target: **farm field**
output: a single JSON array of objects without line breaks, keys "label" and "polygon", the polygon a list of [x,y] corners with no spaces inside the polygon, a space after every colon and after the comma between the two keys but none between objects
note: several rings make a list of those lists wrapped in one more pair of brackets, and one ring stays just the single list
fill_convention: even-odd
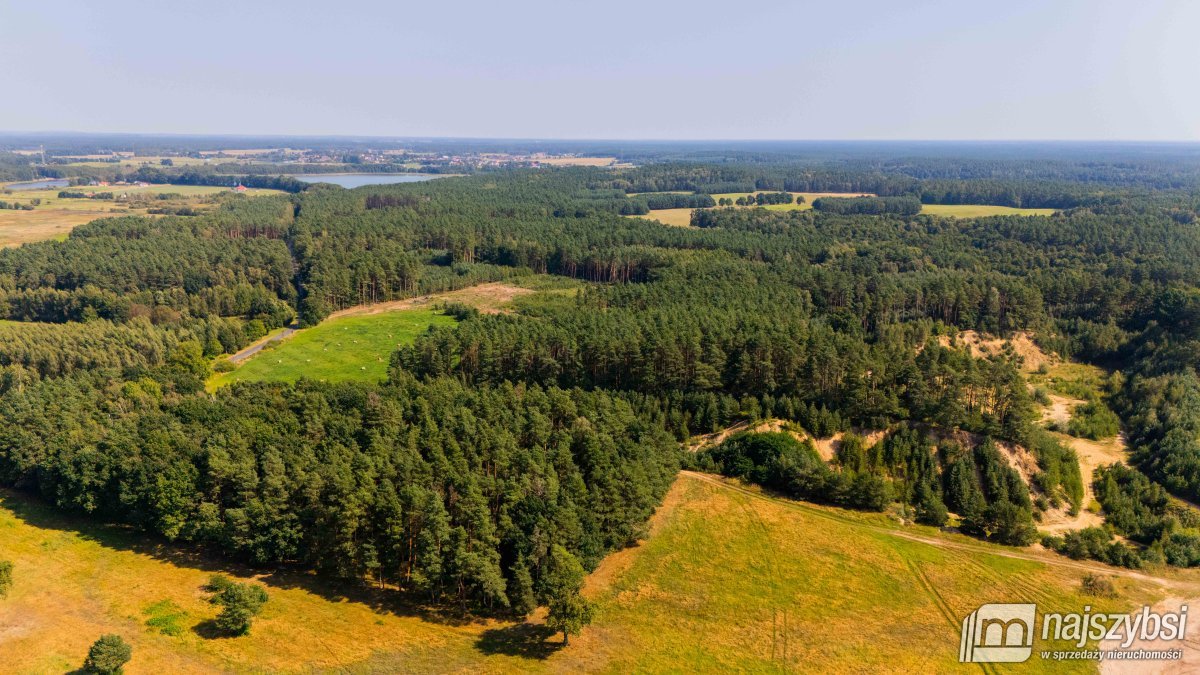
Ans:
[{"label": "farm field", "polygon": [[[626,216],[630,217],[639,217],[657,221],[665,225],[680,227],[690,227],[691,212],[695,209],[687,208],[651,210],[650,214]],[[769,210],[783,211],[792,210],[810,210],[812,200],[821,197],[841,197],[864,196],[857,193],[812,193],[792,192],[792,196],[801,196],[805,199],[804,203],[800,203],[768,205],[763,207]],[[724,198],[736,200],[749,194],[760,194],[756,193],[733,193],[713,194],[714,201]],[[687,194],[686,192],[673,191],[668,193],[678,193]],[[734,207],[738,208],[752,208],[750,207]]]},{"label": "farm field", "polygon": [[1011,215],[1034,216],[1046,216],[1054,214],[1057,209],[1047,208],[1022,208],[988,205],[954,205],[922,204],[921,214],[962,218],[973,218],[991,216]]},{"label": "farm field", "polygon": [[688,208],[676,208],[674,209],[668,209],[652,210],[648,214],[640,215],[630,215],[625,217],[636,218],[643,218],[657,221],[664,225],[679,227],[691,227],[690,221],[692,212],[696,209]]},{"label": "farm field", "polygon": [[[986,205],[945,205],[925,204],[920,213],[946,217],[969,218],[1004,215],[1044,216],[1053,214],[1057,209],[1037,208],[1022,208]],[[760,207],[774,211],[811,210],[813,200],[823,197],[836,198],[844,198],[860,196],[874,196],[867,193],[792,192],[793,197],[804,197],[804,203],[779,204],[767,205]],[[639,217],[655,220],[665,225],[681,227],[690,226],[690,217],[694,208],[653,210],[647,215],[627,217]],[[716,200],[723,198],[735,200],[753,193],[724,193],[711,195]]]},{"label": "farm field", "polygon": [[[127,215],[145,215],[148,208],[189,206],[203,209],[205,198],[231,191],[227,188],[212,186],[166,185],[151,185],[144,187],[132,186],[80,187],[9,191],[0,186],[0,201],[27,204],[39,199],[33,210],[0,209],[0,246],[12,246],[24,243],[49,239],[64,239],[73,228],[99,218]],[[132,201],[67,198],[58,198],[58,192],[65,190],[85,192],[112,192],[115,196],[128,195]],[[142,201],[136,198],[161,194],[179,194],[181,199]],[[243,194],[253,196],[282,193],[275,190],[252,189]]]},{"label": "farm field", "polygon": [[158,167],[163,159],[170,159],[173,166],[199,166],[207,163],[205,159],[192,157],[180,156],[165,157],[161,156],[121,156],[117,162],[104,161],[113,157],[100,155],[67,157],[73,161],[68,165],[73,166],[86,166],[99,168],[112,167],[118,167],[125,168],[147,166]]},{"label": "farm field", "polygon": [[267,347],[233,371],[216,375],[208,383],[210,390],[241,381],[295,381],[303,377],[327,381],[379,381],[385,377],[390,356],[397,346],[408,343],[432,326],[453,325],[454,319],[430,307],[403,310],[356,314],[330,318],[316,326],[298,331],[291,337]]},{"label": "farm field", "polygon": [[64,240],[73,228],[101,218],[123,214],[119,212],[75,209],[40,209],[32,211],[0,210],[0,247],[15,246],[25,243],[48,240]]},{"label": "farm field", "polygon": [[[777,499],[732,481],[684,471],[650,524],[650,537],[640,545],[609,556],[588,578],[583,592],[597,603],[596,621],[564,649],[533,617],[530,623],[449,617],[402,603],[394,592],[326,585],[303,573],[258,574],[145,538],[126,529],[96,525],[64,516],[13,492],[0,492],[0,547],[15,564],[13,592],[0,605],[0,651],[19,656],[5,665],[16,672],[64,672],[79,667],[89,644],[101,633],[119,632],[134,648],[126,673],[287,672],[390,672],[435,669],[441,672],[690,671],[719,668],[750,671],[968,672],[956,662],[961,618],[981,604],[981,583],[997,601],[1036,601],[1042,611],[1078,611],[1084,605],[1124,612],[1133,604],[1157,599],[1165,591],[1138,575],[944,535],[927,528],[901,528],[888,518]],[[216,612],[199,589],[215,571],[264,584],[271,598],[248,637],[208,639],[204,627]],[[1092,568],[1114,575],[1123,599],[1108,601],[1077,595],[1080,577]],[[1064,663],[1069,672],[1089,672],[1092,663]]]}]

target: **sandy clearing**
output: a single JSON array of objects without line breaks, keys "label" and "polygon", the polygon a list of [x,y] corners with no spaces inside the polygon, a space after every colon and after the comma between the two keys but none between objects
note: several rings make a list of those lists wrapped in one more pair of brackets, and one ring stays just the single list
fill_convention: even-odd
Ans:
[{"label": "sandy clearing", "polygon": [[1009,346],[1015,355],[1021,358],[1021,369],[1026,372],[1037,371],[1042,365],[1051,366],[1058,362],[1059,358],[1042,350],[1032,339],[1031,334],[1027,332],[1019,332],[1006,339],[981,334],[973,330],[962,331],[953,338],[941,335],[938,340],[941,345],[947,347],[955,345],[966,346],[976,358],[992,357],[1003,353],[1005,346]]},{"label": "sandy clearing", "polygon": [[1045,512],[1043,521],[1039,525],[1039,529],[1055,534],[1090,527],[1103,526],[1104,518],[1099,514],[1088,509],[1095,501],[1093,485],[1093,476],[1097,467],[1117,463],[1127,464],[1128,449],[1124,434],[1105,441],[1093,441],[1055,432],[1059,441],[1075,450],[1079,463],[1084,491],[1081,510],[1074,516],[1069,515],[1065,509],[1053,509]]},{"label": "sandy clearing", "polygon": [[1044,425],[1051,422],[1058,424],[1061,427],[1065,429],[1070,420],[1072,412],[1076,406],[1084,404],[1083,400],[1063,396],[1047,392],[1047,395],[1052,404],[1044,407],[1040,421]]},{"label": "sandy clearing", "polygon": [[334,312],[325,320],[349,316],[368,315],[427,306],[437,302],[458,302],[476,307],[481,313],[490,314],[507,313],[511,311],[506,305],[518,297],[531,294],[536,291],[502,282],[492,282],[444,293],[432,294],[366,305],[359,305]]},{"label": "sandy clearing", "polygon": [[[1100,650],[1121,650],[1125,651],[1142,650],[1160,651],[1178,649],[1182,651],[1182,658],[1174,661],[1152,661],[1114,660],[1108,659],[1100,661],[1100,673],[1105,675],[1139,674],[1151,671],[1160,674],[1200,673],[1200,637],[1195,621],[1189,623],[1183,640],[1155,641],[1136,639],[1128,647],[1122,647],[1121,640],[1104,640],[1097,645]],[[1200,597],[1189,593],[1189,597],[1171,596],[1155,604],[1150,611],[1158,613],[1179,612],[1184,606],[1190,610],[1200,605]]]},{"label": "sandy clearing", "polygon": [[[827,462],[833,462],[845,436],[847,432],[839,432],[831,437],[823,439],[814,439],[814,444],[820,456]],[[870,448],[882,440],[887,435],[887,430],[876,430],[857,428],[850,431],[863,437],[865,447]]]}]

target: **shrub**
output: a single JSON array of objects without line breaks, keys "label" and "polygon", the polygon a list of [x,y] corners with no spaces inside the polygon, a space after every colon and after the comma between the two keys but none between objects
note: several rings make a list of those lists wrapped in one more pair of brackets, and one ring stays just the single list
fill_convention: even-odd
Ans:
[{"label": "shrub", "polygon": [[125,664],[132,658],[132,648],[119,635],[108,634],[99,638],[90,649],[83,668],[85,672],[106,675],[121,673]]},{"label": "shrub", "polygon": [[1114,598],[1118,596],[1113,582],[1108,578],[1093,574],[1087,574],[1082,580],[1081,585],[1081,589],[1084,594],[1096,597],[1105,598]]},{"label": "shrub", "polygon": [[1120,421],[1116,414],[1100,401],[1093,400],[1080,405],[1075,408],[1068,426],[1068,433],[1074,436],[1096,440],[1100,440],[1116,436],[1120,430]]},{"label": "shrub", "polygon": [[253,619],[257,615],[268,600],[268,595],[261,586],[245,583],[237,583],[216,574],[204,588],[214,594],[210,601],[224,607],[214,622],[219,629],[231,635],[245,635],[249,633]]}]

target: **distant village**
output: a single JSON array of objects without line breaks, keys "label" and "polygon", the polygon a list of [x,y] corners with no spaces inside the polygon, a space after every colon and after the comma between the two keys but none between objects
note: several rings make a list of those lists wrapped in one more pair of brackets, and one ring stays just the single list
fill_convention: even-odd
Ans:
[{"label": "distant village", "polygon": [[205,150],[183,153],[146,156],[127,151],[74,156],[45,157],[45,150],[39,149],[17,150],[20,155],[41,156],[43,164],[55,165],[89,164],[114,165],[133,168],[156,166],[195,166],[269,164],[349,166],[403,166],[406,170],[419,171],[423,169],[466,170],[509,168],[538,168],[550,166],[585,166],[617,168],[631,166],[613,157],[597,157],[572,154],[481,152],[454,154],[423,152],[407,149],[357,149],[352,151],[304,148],[282,148]]}]

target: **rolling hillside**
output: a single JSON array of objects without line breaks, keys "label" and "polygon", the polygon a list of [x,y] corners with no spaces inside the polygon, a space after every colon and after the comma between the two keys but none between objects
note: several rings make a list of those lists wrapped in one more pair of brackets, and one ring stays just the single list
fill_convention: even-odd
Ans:
[{"label": "rolling hillside", "polygon": [[[10,598],[0,602],[0,651],[22,657],[7,663],[12,672],[54,672],[78,667],[91,641],[102,632],[120,632],[135,648],[127,672],[315,671],[389,672],[428,668],[454,672],[580,671],[617,672],[730,668],[757,673],[793,670],[895,672],[977,670],[957,665],[959,622],[983,600],[1037,602],[1042,609],[1077,610],[1086,604],[1113,610],[1196,590],[1191,580],[1164,581],[1046,554],[989,545],[924,528],[902,527],[882,515],[868,515],[774,498],[739,483],[684,471],[654,518],[646,542],[608,557],[589,578],[584,592],[598,603],[597,621],[565,649],[538,624],[457,618],[399,602],[393,593],[322,585],[308,575],[282,572],[257,576],[272,596],[265,612],[247,638],[207,638],[203,627],[215,612],[198,589],[213,571],[250,574],[169,546],[144,543],[127,531],[64,519],[21,496],[5,492],[0,503],[0,546],[16,563],[16,584]],[[1081,576],[1093,569],[1114,577],[1123,597],[1103,602],[1078,594]],[[176,616],[177,634],[169,635],[146,623],[165,612]],[[1072,663],[1069,669],[1088,673],[1093,664]]]}]

